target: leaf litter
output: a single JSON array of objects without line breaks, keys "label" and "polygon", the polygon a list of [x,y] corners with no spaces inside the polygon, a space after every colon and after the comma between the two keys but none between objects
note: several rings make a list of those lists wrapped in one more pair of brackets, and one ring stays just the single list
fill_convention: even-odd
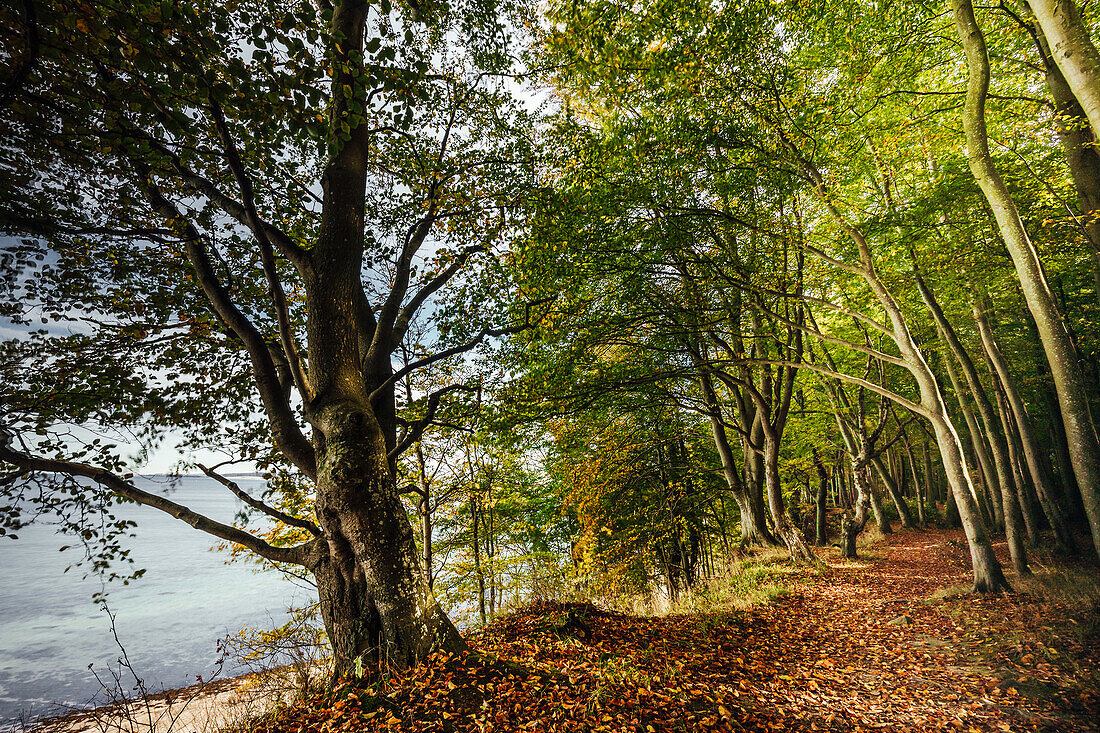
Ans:
[{"label": "leaf litter", "polygon": [[631,731],[911,731],[1084,731],[1100,729],[1097,662],[1100,658],[1096,608],[1080,610],[1019,594],[983,598],[961,593],[940,602],[928,602],[935,590],[967,583],[967,550],[958,530],[894,533],[860,562],[831,559],[827,573],[794,576],[787,593],[770,604],[743,611],[637,617],[586,604],[539,602],[502,617],[469,637],[469,652],[437,655],[402,673],[375,670],[368,680],[343,681],[333,689],[253,722],[249,729],[265,733],[349,733],[353,731]]}]

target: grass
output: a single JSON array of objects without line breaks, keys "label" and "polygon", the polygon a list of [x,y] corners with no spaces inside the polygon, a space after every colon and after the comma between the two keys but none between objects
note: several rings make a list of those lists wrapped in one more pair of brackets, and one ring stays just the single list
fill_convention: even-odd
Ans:
[{"label": "grass", "polygon": [[706,621],[706,614],[721,613],[733,610],[747,610],[753,607],[770,603],[786,593],[790,575],[808,572],[808,568],[793,566],[785,550],[765,549],[732,562],[723,573],[697,583],[696,587],[685,593],[672,604],[668,612],[703,614],[701,621]]}]

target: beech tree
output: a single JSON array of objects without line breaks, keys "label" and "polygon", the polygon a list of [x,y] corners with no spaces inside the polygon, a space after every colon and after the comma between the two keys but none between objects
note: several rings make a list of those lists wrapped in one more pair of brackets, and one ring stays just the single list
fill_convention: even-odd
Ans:
[{"label": "beech tree", "polygon": [[[395,478],[397,461],[447,405],[474,390],[461,382],[402,397],[401,382],[410,371],[462,353],[538,317],[530,306],[512,313],[500,297],[508,281],[497,265],[527,161],[522,120],[505,89],[507,7],[494,2],[431,3],[349,0],[164,3],[149,0],[76,5],[36,1],[34,16],[0,9],[6,42],[25,47],[24,71],[10,78],[0,116],[3,273],[0,315],[25,335],[4,343],[1,369],[3,494],[7,530],[46,511],[80,535],[101,569],[124,556],[125,522],[110,519],[112,506],[122,500],[152,507],[278,564],[298,566],[313,574],[338,675],[372,658],[400,667],[464,643],[429,588]],[[189,448],[221,449],[229,463],[252,461],[272,480],[267,496],[241,498],[289,531],[265,538],[134,486],[121,441],[150,450],[167,436]],[[407,342],[411,323],[434,318],[429,344]],[[108,522],[88,521],[102,510]]]}]

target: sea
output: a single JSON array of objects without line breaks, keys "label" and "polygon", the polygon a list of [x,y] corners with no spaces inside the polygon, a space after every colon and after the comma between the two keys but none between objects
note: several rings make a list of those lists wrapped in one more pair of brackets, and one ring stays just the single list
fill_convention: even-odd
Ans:
[{"label": "sea", "polygon": [[[219,640],[244,628],[271,629],[287,622],[289,608],[306,606],[315,596],[312,588],[272,570],[262,570],[252,563],[231,562],[227,551],[214,550],[218,540],[152,508],[127,505],[118,513],[139,523],[128,542],[136,567],[146,569],[144,576],[125,585],[120,582],[107,583],[82,567],[69,567],[83,555],[79,548],[58,552],[63,545],[80,544],[49,526],[32,524],[19,530],[16,541],[0,536],[0,731],[21,729],[25,721],[63,713],[107,701],[100,679],[113,686],[123,648],[131,666],[150,693],[184,686],[208,679],[219,669]],[[216,482],[204,476],[168,477],[136,477],[139,487],[161,493],[216,520],[229,523],[242,506],[238,499]],[[258,492],[263,483],[256,477],[233,477],[246,492]],[[229,660],[217,675],[223,678],[244,671]],[[122,688],[131,693],[135,679],[122,669]],[[93,597],[106,591],[106,602],[115,624]]]}]

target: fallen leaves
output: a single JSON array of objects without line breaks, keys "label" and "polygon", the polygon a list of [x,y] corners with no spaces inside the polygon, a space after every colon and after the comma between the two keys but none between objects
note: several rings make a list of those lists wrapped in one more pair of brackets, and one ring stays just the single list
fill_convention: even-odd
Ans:
[{"label": "fallen leaves", "polygon": [[[345,683],[331,692],[268,717],[251,728],[262,733],[350,733],[354,731],[603,731],[657,733],[666,731],[905,730],[1091,730],[1100,713],[1097,696],[1068,688],[1044,700],[1020,694],[1020,680],[1039,674],[1047,681],[1061,679],[1051,646],[1019,637],[1027,652],[1013,657],[1013,685],[1008,685],[987,665],[974,664],[969,640],[973,630],[964,617],[922,602],[936,588],[959,582],[958,549],[944,541],[958,533],[898,533],[887,557],[864,568],[835,567],[826,578],[806,578],[774,604],[746,612],[638,618],[583,604],[539,603],[502,618],[471,637],[469,654],[437,655],[412,670],[377,677],[372,685]],[[966,599],[994,623],[1008,624],[1020,599]],[[886,626],[902,610],[913,625]]]}]

